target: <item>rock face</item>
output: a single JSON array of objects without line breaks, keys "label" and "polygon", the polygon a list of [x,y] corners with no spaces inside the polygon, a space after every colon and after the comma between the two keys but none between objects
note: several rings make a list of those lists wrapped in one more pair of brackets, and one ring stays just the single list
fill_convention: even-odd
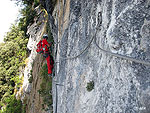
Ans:
[{"label": "rock face", "polygon": [[36,8],[36,9],[38,17],[34,19],[36,20],[35,21],[30,27],[29,25],[27,33],[29,36],[29,40],[27,46],[27,47],[30,52],[30,54],[28,58],[28,62],[26,67],[25,68],[24,75],[24,79],[23,86],[22,86],[24,90],[24,92],[25,94],[30,92],[31,88],[31,87],[28,80],[31,75],[31,71],[33,67],[33,63],[37,54],[36,50],[36,46],[37,44],[40,40],[43,32],[45,28],[45,24],[46,26],[44,19],[45,21],[44,15],[44,11],[43,13],[39,7]]},{"label": "rock face", "polygon": [[[45,13],[38,7],[36,8],[37,14],[37,18],[35,18],[34,23],[28,27],[28,31],[27,32],[29,36],[29,40],[27,46],[27,47],[30,52],[27,62],[27,64],[24,71],[24,79],[23,84],[21,89],[18,93],[17,96],[19,96],[20,95],[23,102],[26,101],[27,101],[26,113],[33,113],[37,112],[44,113],[42,109],[42,105],[43,101],[41,96],[39,95],[38,91],[40,88],[41,78],[38,76],[41,68],[43,64],[43,57],[40,55],[37,56],[36,47],[37,43],[41,40],[41,37],[45,29],[46,25],[45,20],[46,20],[44,16]],[[33,80],[32,83],[29,83],[29,79],[32,75]]]},{"label": "rock face", "polygon": [[[89,47],[83,54],[78,57],[74,59],[63,59],[63,57],[71,57],[80,54],[89,43],[91,39],[95,36],[96,42],[103,49],[113,53],[120,54],[124,56],[128,56],[139,60],[143,60],[146,62],[150,62],[150,45],[149,47],[150,39],[150,0],[58,0],[53,12],[54,22],[56,26],[57,30],[57,36],[55,31],[55,42],[58,41],[59,42],[55,49],[57,50],[56,57],[57,64],[56,65],[56,76],[55,78],[60,85],[53,86],[54,109],[58,113],[150,113],[150,66],[135,62],[122,58],[113,56],[102,51],[100,51],[93,40]],[[90,92],[87,91],[87,83],[94,80],[94,89]],[[57,96],[56,93],[56,88],[57,86]],[[53,16],[50,13],[49,16]]]},{"label": "rock face", "polygon": [[27,103],[26,109],[26,113],[47,113],[43,108],[42,104],[44,104],[42,96],[39,94],[38,89],[39,91],[41,87],[40,86],[42,82],[42,78],[41,78],[39,73],[43,64],[45,63],[42,55],[37,55],[35,58],[36,63],[35,61],[34,65],[32,69],[34,71],[32,72],[33,78],[33,80],[31,84],[30,83],[31,87],[31,90],[29,94],[27,95],[26,93],[26,103],[27,101],[26,105]]}]

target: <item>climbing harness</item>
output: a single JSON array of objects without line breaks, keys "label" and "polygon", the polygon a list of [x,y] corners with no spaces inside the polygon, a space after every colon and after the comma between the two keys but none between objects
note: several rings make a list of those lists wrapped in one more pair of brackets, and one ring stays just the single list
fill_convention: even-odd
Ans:
[{"label": "climbing harness", "polygon": [[41,39],[37,45],[37,47],[36,52],[40,54],[44,54],[43,55],[46,59],[48,56],[48,52],[46,50],[47,45],[44,45],[44,47],[42,47],[42,41]]}]

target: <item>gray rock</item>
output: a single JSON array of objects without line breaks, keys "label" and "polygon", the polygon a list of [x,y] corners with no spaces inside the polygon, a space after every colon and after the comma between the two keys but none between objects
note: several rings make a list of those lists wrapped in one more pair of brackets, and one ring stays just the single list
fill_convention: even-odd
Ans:
[{"label": "gray rock", "polygon": [[27,48],[31,51],[29,57],[26,59],[28,59],[28,63],[27,63],[25,68],[24,71],[24,79],[22,87],[23,89],[23,95],[21,95],[22,97],[22,101],[26,95],[29,94],[32,88],[31,85],[28,80],[31,75],[30,73],[33,67],[33,65],[32,67],[34,61],[37,54],[36,50],[37,46],[36,47],[37,43],[41,40],[41,35],[44,30],[45,22],[43,21],[44,19],[44,12],[41,12],[41,9],[39,7],[35,10],[37,10],[38,17],[36,18],[35,19],[34,23],[29,26],[28,25],[28,29],[27,33],[29,36],[29,40],[27,46]]},{"label": "gray rock", "polygon": [[[150,66],[145,65],[141,64],[117,57],[112,56],[105,53],[99,50],[93,42],[90,47],[90,48],[79,57],[75,59],[64,60],[62,57],[74,56],[78,54],[85,48],[92,37],[97,30],[96,38],[98,43],[100,47],[108,51],[141,60],[145,60],[146,62],[150,62],[150,49],[149,45],[150,41],[149,34],[150,36],[150,4],[149,0],[92,0],[67,0],[61,1],[59,0],[55,7],[56,19],[55,17],[55,23],[58,29],[54,29],[54,38],[60,42],[57,48],[56,60],[60,62],[56,66],[56,78],[57,82],[65,86],[61,86],[57,85],[57,96],[56,93],[55,84],[53,84],[54,112],[57,108],[57,113],[150,113]],[[95,84],[94,89],[89,93],[86,88],[87,83],[92,80],[93,80]],[[57,100],[57,107],[56,104],[56,97],[58,97]],[[101,12],[101,16],[100,18],[99,12]],[[95,29],[99,26],[99,29]],[[100,26],[97,25],[99,23]]]}]

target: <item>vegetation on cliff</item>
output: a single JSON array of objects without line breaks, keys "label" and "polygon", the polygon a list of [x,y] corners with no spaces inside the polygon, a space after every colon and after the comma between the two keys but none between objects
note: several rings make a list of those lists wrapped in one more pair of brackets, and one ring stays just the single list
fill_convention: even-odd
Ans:
[{"label": "vegetation on cliff", "polygon": [[[29,26],[34,22],[34,19],[37,15],[35,9],[40,3],[42,7],[46,7],[45,4],[45,0],[23,0],[19,1],[19,3],[23,4],[24,8],[20,11],[21,16],[22,15],[19,19],[17,23],[12,25],[9,32],[8,31],[4,39],[4,43],[0,43],[0,113],[25,113],[26,105],[26,103],[22,103],[20,99],[16,99],[15,94],[20,88],[22,84],[22,77],[19,76],[24,73],[22,73],[22,72],[26,64],[26,58],[28,57],[28,53],[27,46],[29,36],[26,34]],[[48,79],[47,76],[47,71],[44,69],[48,69],[47,68],[45,64],[42,69],[40,74],[42,78],[41,89],[40,88],[39,93],[43,98],[43,102],[44,102],[43,106],[43,110],[51,110],[52,112],[52,96],[51,92],[52,88],[52,79]],[[49,39],[50,42],[53,42],[53,40],[48,23],[47,22],[46,31],[50,38]],[[32,83],[32,76],[29,80],[30,83]],[[52,3],[56,3],[56,1],[52,0]],[[18,1],[16,0],[17,3]]]},{"label": "vegetation on cliff", "polygon": [[46,111],[48,110],[52,111],[53,108],[52,103],[53,105],[52,94],[52,78],[49,78],[47,75],[47,73],[48,69],[46,64],[45,63],[42,67],[42,69],[40,71],[40,75],[42,78],[42,83],[40,85],[40,89],[38,91],[41,97],[42,96],[43,97],[43,101],[44,103],[42,105],[43,108],[42,109]]},{"label": "vegetation on cliff", "polygon": [[21,73],[22,69],[25,65],[25,60],[27,56],[27,48],[26,46],[28,41],[28,37],[26,34],[28,25],[32,24],[36,15],[36,13],[32,4],[33,4],[34,1],[34,6],[37,6],[38,4],[38,0],[30,1],[26,2],[28,1],[23,0],[22,2],[24,6],[20,13],[21,13],[22,17],[21,17],[16,25],[12,25],[9,32],[8,31],[4,39],[4,43],[0,43],[0,106],[1,110],[0,112],[5,113],[13,113],[17,112],[18,113],[22,113],[19,111],[22,111],[22,104],[20,100],[16,100],[15,96],[14,95],[15,90],[18,90],[21,84],[21,79],[19,76]]}]

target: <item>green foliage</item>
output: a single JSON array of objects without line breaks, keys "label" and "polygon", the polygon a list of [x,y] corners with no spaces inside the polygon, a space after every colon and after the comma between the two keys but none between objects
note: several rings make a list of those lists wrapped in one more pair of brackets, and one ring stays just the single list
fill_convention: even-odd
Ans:
[{"label": "green foliage", "polygon": [[32,84],[33,78],[32,74],[28,80],[30,84],[31,82]]},{"label": "green foliage", "polygon": [[35,7],[39,5],[40,4],[40,0],[18,0],[20,1],[16,0],[15,0],[18,5],[19,5],[19,3],[24,5],[27,6],[32,6],[33,5]]},{"label": "green foliage", "polygon": [[[21,85],[21,80],[19,77],[20,72],[19,68],[20,66],[24,66],[24,60],[26,59],[27,55],[27,48],[26,46],[28,41],[28,37],[26,34],[28,25],[32,24],[34,21],[34,17],[36,16],[36,12],[35,11],[32,7],[31,2],[33,1],[24,1],[25,6],[23,10],[20,12],[22,16],[19,20],[18,24],[14,25],[12,25],[9,32],[8,31],[4,39],[4,41],[6,43],[0,43],[0,108],[4,107],[2,106],[6,106],[11,102],[7,101],[10,99],[7,97],[12,97],[10,96],[14,94],[14,88],[19,89]],[[6,108],[8,108],[7,112],[9,113],[9,106]],[[37,5],[38,1],[38,0],[35,0]],[[30,79],[30,83],[32,80],[33,79]],[[12,99],[14,98],[9,98]],[[11,107],[10,110],[11,112]],[[19,113],[18,111],[17,113]]]},{"label": "green foliage", "polygon": [[21,86],[21,80],[23,79],[18,76],[16,76],[10,79],[15,82],[15,86],[18,91]]},{"label": "green foliage", "polygon": [[22,108],[22,112],[20,113],[26,113],[27,104],[27,100],[26,97],[23,101]]},{"label": "green foliage", "polygon": [[[41,84],[40,85],[40,90],[38,90],[39,94],[43,97],[43,103],[44,101],[43,109],[44,107],[46,111],[47,110],[50,108],[52,109],[53,100],[52,99],[52,93],[51,95],[52,89],[52,78],[49,78],[47,72],[48,71],[47,66],[48,65],[44,64],[40,72],[40,76],[41,75],[43,79],[41,80],[43,80]],[[48,107],[49,108],[45,108],[44,105],[47,105]]]},{"label": "green foliage", "polygon": [[24,5],[24,7],[25,8],[21,9],[20,13],[22,17],[19,19],[18,27],[23,31],[26,33],[27,31],[27,27],[34,22],[34,19],[36,15],[37,17],[36,12],[34,8],[39,5],[40,1],[38,0],[19,0],[21,1],[15,0],[19,6],[19,4],[22,4]]},{"label": "green foliage", "polygon": [[19,67],[23,65],[23,62],[26,57],[27,52],[26,51],[26,45],[28,41],[27,37],[25,37],[25,35],[24,31],[21,31],[18,26],[12,25],[11,29],[10,27],[10,33],[9,31],[4,39],[4,42],[6,43],[0,44],[0,101],[4,97],[6,93],[10,95],[13,94],[15,85],[18,89],[20,86],[19,82],[20,84],[19,74],[20,72]]},{"label": "green foliage", "polygon": [[54,42],[52,32],[51,34],[51,30],[49,26],[49,23],[47,21],[46,27],[46,31],[48,35],[49,39],[48,37],[48,42],[52,42],[53,43]]},{"label": "green foliage", "polygon": [[22,18],[20,18],[19,26],[21,30],[25,32],[26,34],[27,31],[27,27],[34,22],[34,18],[36,15],[37,17],[36,12],[34,9],[33,7],[32,9],[32,5],[28,5],[23,9],[21,10]]},{"label": "green foliage", "polygon": [[22,113],[22,104],[21,100],[17,100],[14,95],[13,95],[6,97],[4,100],[7,104],[5,108],[2,109],[4,110],[0,112],[3,113]]},{"label": "green foliage", "polygon": [[[16,25],[12,25],[9,32],[6,35],[4,39],[4,42],[6,43],[0,43],[0,108],[6,108],[2,111],[4,112],[0,111],[0,113],[25,113],[26,104],[22,105],[21,101],[16,99],[14,95],[14,88],[17,87],[15,88],[19,89],[21,85],[21,78],[19,78],[19,75],[21,70],[19,70],[19,67],[24,66],[24,60],[26,59],[27,55],[27,47],[26,47],[28,40],[28,35],[26,35],[27,31],[27,27],[33,23],[34,21],[34,19],[37,15],[35,9],[34,11],[34,7],[38,6],[42,0],[22,0],[20,1],[24,4],[24,8],[20,12],[22,16],[19,20],[19,21]],[[44,65],[41,72],[41,76],[43,77],[43,81],[41,85],[40,94],[43,95],[44,103],[45,104],[49,106],[53,105],[52,104],[52,95],[48,92],[52,90],[52,80],[48,78],[47,73],[47,65]],[[50,38],[53,35],[48,31],[50,31],[48,27],[47,30]],[[33,78],[31,73],[31,76],[29,80],[29,82],[32,82]],[[21,112],[21,108],[22,106],[22,110]],[[17,1],[19,0],[15,0]],[[45,93],[46,91],[46,95]]]},{"label": "green foliage", "polygon": [[30,72],[30,76],[28,80],[30,84],[31,82],[32,84],[33,79],[32,70]]},{"label": "green foliage", "polygon": [[40,0],[34,0],[34,7],[36,7],[40,4]]},{"label": "green foliage", "polygon": [[27,104],[23,104],[22,108],[22,112],[20,113],[26,113],[26,110]]},{"label": "green foliage", "polygon": [[89,90],[89,92],[93,90],[94,88],[94,81],[91,81],[87,83],[87,88],[86,86],[87,90],[88,92]]},{"label": "green foliage", "polygon": [[51,55],[53,55],[54,45],[53,34],[52,36],[51,30],[49,26],[49,23],[47,21],[46,28],[46,32],[48,35],[48,42],[52,44],[50,48],[49,48]]},{"label": "green foliage", "polygon": [[55,6],[57,2],[57,0],[52,0],[52,5]]},{"label": "green foliage", "polygon": [[[34,0],[21,0],[19,1],[23,3],[23,4],[28,6],[33,4]],[[17,1],[19,0],[15,0]]]},{"label": "green foliage", "polygon": [[40,76],[41,76],[45,79],[46,79],[48,74],[47,75],[48,69],[46,64],[45,63],[42,67],[42,69],[40,71]]}]

